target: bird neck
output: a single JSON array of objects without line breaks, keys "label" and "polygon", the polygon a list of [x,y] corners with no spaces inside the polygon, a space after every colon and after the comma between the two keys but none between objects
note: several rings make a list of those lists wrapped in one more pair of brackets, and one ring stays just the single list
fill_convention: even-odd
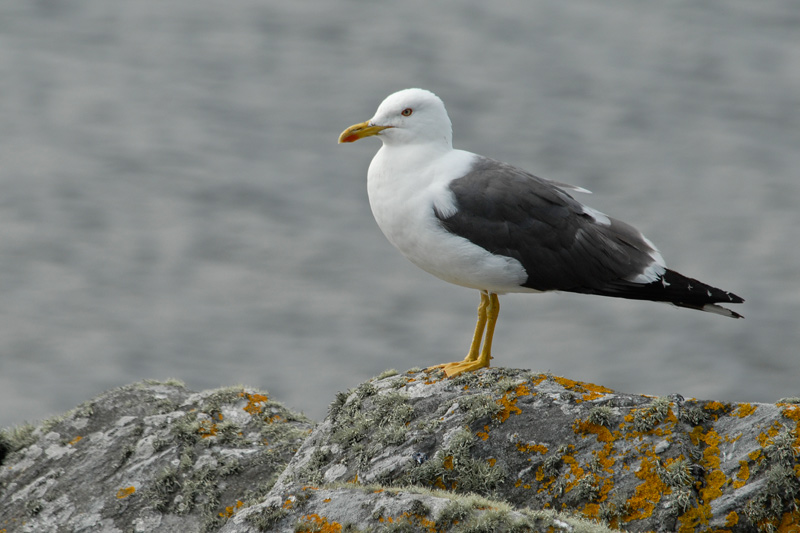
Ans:
[{"label": "bird neck", "polygon": [[435,161],[453,152],[452,144],[444,142],[427,142],[423,143],[406,144],[386,143],[385,142],[375,157],[383,162],[382,164],[399,170],[405,168],[411,169],[428,167]]}]

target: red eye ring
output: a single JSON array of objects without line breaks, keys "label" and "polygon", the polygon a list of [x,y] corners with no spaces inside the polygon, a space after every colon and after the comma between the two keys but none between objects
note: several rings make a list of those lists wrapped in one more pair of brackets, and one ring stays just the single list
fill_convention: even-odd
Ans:
[{"label": "red eye ring", "polygon": [[411,108],[405,108],[401,113],[402,116],[407,116],[405,117],[412,115],[413,111]]}]

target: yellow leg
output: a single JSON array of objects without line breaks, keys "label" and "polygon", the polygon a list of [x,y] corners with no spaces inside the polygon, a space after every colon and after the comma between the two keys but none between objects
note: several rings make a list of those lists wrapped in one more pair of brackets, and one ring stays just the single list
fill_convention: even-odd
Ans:
[{"label": "yellow leg", "polygon": [[471,345],[467,356],[463,361],[474,361],[478,359],[487,319],[487,309],[490,304],[490,298],[487,293],[482,291],[480,294],[481,296],[481,300],[478,309],[478,318]]},{"label": "yellow leg", "polygon": [[[471,346],[466,358],[462,361],[439,365],[433,368],[442,368],[448,377],[453,377],[464,372],[472,371],[490,366],[492,341],[495,327],[499,312],[499,299],[497,294],[481,291],[481,302],[478,308],[478,318]],[[481,350],[481,340],[484,344]]]},{"label": "yellow leg", "polygon": [[491,359],[491,350],[494,332],[499,313],[499,299],[497,295],[491,292],[490,297],[490,304],[487,310],[487,321],[485,331],[485,338],[482,351],[478,362],[481,366],[478,368],[488,367]]}]

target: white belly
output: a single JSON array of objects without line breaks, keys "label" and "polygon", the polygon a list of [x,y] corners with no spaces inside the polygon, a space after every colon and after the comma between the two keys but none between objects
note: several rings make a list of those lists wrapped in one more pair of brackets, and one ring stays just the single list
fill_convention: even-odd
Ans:
[{"label": "white belly", "polygon": [[447,186],[455,170],[457,175],[463,175],[469,168],[476,155],[461,151],[452,151],[433,162],[422,172],[405,173],[401,170],[406,161],[402,156],[387,158],[383,148],[375,157],[370,167],[368,178],[369,198],[374,217],[387,239],[418,267],[448,282],[463,286],[497,293],[514,292],[534,292],[521,286],[528,277],[520,262],[508,257],[495,255],[465,239],[449,232],[442,227],[434,212],[434,206],[445,215],[455,210],[453,194]]}]

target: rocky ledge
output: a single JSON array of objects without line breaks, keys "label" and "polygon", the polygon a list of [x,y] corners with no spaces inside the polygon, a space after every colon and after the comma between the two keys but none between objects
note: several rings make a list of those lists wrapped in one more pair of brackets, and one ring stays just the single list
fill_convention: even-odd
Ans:
[{"label": "rocky ledge", "polygon": [[486,369],[447,380],[437,373],[412,369],[403,375],[390,371],[336,397],[325,420],[317,425],[253,389],[236,387],[196,393],[177,382],[143,382],[109,391],[61,416],[39,423],[0,431],[0,533],[53,531],[154,532],[463,532],[750,531],[800,531],[800,399],[790,397],[775,404],[743,404],[623,394],[592,384],[520,370]]}]

